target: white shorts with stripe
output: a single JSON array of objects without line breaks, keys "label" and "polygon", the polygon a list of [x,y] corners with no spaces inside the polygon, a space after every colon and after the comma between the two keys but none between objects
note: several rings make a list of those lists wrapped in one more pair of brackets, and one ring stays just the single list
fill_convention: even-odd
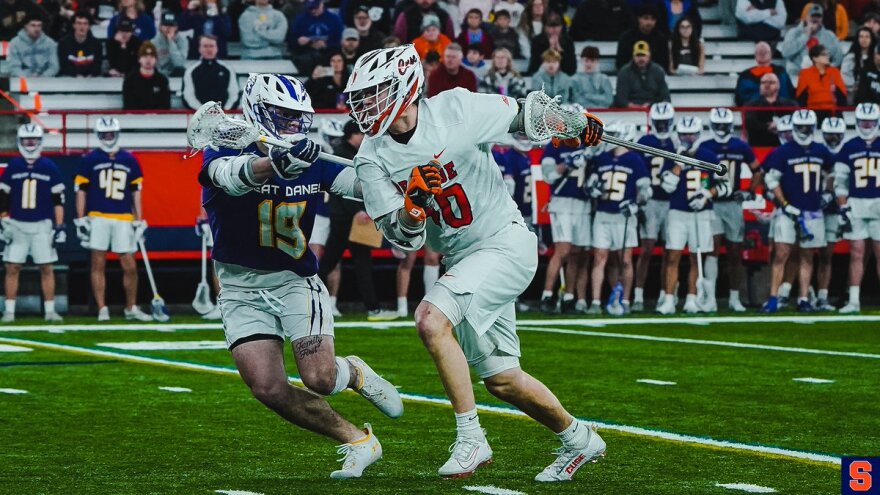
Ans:
[{"label": "white shorts with stripe", "polygon": [[134,229],[130,220],[122,220],[97,216],[89,216],[90,233],[89,238],[89,248],[93,250],[104,251],[112,251],[113,253],[122,254],[135,253],[138,249],[136,241],[135,243]]},{"label": "white shorts with stripe", "polygon": [[3,219],[5,233],[10,239],[7,243],[2,256],[5,263],[24,264],[29,255],[37,265],[53,263],[59,259],[53,243],[54,230],[52,221],[48,219],[34,222],[25,222],[12,219]]},{"label": "white shorts with stripe", "polygon": [[698,252],[707,253],[713,251],[712,221],[714,214],[712,210],[705,210],[698,212],[689,212],[671,209],[668,215],[666,248],[670,250],[682,250],[686,247],[692,252]]}]

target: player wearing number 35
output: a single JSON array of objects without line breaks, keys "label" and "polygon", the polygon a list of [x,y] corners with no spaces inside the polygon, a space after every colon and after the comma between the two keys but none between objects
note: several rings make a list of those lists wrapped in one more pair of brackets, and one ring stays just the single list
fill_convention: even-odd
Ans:
[{"label": "player wearing number 35", "polygon": [[[332,409],[324,397],[352,388],[393,419],[403,415],[403,405],[396,388],[354,355],[344,358],[335,356],[332,307],[328,291],[318,276],[318,262],[307,244],[314,224],[316,202],[323,201],[323,192],[358,198],[360,187],[353,170],[317,158],[321,147],[307,138],[314,113],[308,93],[296,78],[272,74],[251,74],[246,84],[241,104],[246,121],[267,136],[292,142],[291,148],[253,144],[242,150],[206,148],[198,180],[202,187],[202,204],[207,212],[214,241],[212,257],[222,289],[218,298],[227,344],[242,378],[259,401],[291,423],[339,442],[344,465],[330,476],[337,479],[359,477],[365,468],[382,457],[382,448],[368,424],[361,430]],[[285,372],[283,344],[289,338],[300,375],[306,388],[290,386]]]},{"label": "player wearing number 35", "polygon": [[[605,453],[605,442],[587,425],[571,416],[547,387],[523,371],[519,364],[520,345],[515,326],[515,300],[533,279],[537,265],[537,239],[526,226],[515,202],[511,198],[491,152],[491,144],[509,140],[508,134],[526,129],[525,113],[516,100],[500,95],[479,94],[456,88],[418,102],[425,79],[419,57],[412,45],[370,51],[357,60],[346,88],[353,117],[367,136],[354,160],[358,177],[362,182],[366,210],[393,245],[410,252],[426,245],[444,255],[446,274],[430,287],[415,314],[418,333],[433,359],[456,415],[457,435],[447,462],[438,471],[443,478],[470,476],[480,465],[490,463],[493,453],[478,419],[468,365],[474,368],[491,394],[512,404],[557,434],[563,443],[556,460],[535,478],[539,481],[568,481],[578,468]],[[588,113],[580,138],[589,146],[597,144],[602,135],[602,122]],[[580,139],[574,138],[565,142],[576,147]]]}]

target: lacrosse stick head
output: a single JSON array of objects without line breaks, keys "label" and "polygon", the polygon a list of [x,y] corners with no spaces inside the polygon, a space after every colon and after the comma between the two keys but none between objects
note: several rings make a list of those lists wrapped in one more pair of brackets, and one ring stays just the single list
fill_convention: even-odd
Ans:
[{"label": "lacrosse stick head", "polygon": [[259,139],[260,135],[259,130],[242,120],[234,119],[227,116],[218,102],[207,102],[200,107],[192,117],[187,128],[187,139],[190,146],[195,149],[203,149],[207,147],[220,148],[243,149]]},{"label": "lacrosse stick head", "polygon": [[523,105],[524,117],[524,132],[529,139],[534,142],[541,142],[553,138],[566,139],[579,137],[586,125],[586,117],[581,113],[562,108],[558,101],[541,90],[528,93]]}]

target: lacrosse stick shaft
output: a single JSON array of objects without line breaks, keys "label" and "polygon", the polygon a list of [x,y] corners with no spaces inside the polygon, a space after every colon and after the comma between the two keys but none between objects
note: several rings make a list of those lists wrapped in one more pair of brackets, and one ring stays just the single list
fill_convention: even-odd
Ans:
[{"label": "lacrosse stick shaft", "polygon": [[707,162],[690,157],[630,141],[611,136],[607,134],[603,134],[601,140],[607,143],[642,152],[648,154],[665,158],[688,165],[712,171],[722,175],[727,174],[727,168],[722,165]]},{"label": "lacrosse stick shaft", "polygon": [[206,234],[203,230],[202,240],[201,253],[201,283],[206,283],[207,275],[207,243]]},{"label": "lacrosse stick shaft", "polygon": [[695,225],[696,243],[696,251],[698,274],[698,282],[703,282],[702,281],[704,277],[703,268],[702,256],[700,231],[699,227],[698,212],[695,212],[694,221]]},{"label": "lacrosse stick shaft", "polygon": [[154,297],[158,295],[157,289],[151,267],[143,239],[138,239],[138,245],[142,255],[149,282],[153,293]]},{"label": "lacrosse stick shaft", "polygon": [[[352,160],[347,159],[323,152],[319,152],[319,158],[334,163],[349,167],[353,167],[354,165]],[[260,136],[259,141],[269,145],[290,148],[292,147],[292,143],[286,141],[264,136]]]}]

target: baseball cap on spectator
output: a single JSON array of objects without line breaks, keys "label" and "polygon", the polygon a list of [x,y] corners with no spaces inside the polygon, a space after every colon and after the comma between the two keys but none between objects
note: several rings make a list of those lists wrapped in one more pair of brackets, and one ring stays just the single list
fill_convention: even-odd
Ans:
[{"label": "baseball cap on spectator", "polygon": [[633,56],[640,55],[650,55],[650,47],[648,43],[644,40],[640,40],[635,43],[633,47]]},{"label": "baseball cap on spectator", "polygon": [[138,50],[138,57],[150,56],[157,57],[157,51],[154,45],[151,41],[144,41],[141,45]]},{"label": "baseball cap on spectator", "polygon": [[438,16],[434,14],[427,14],[423,16],[423,18],[421,27],[422,31],[432,26],[440,28],[440,21]]},{"label": "baseball cap on spectator", "polygon": [[818,4],[814,3],[810,7],[808,15],[811,17],[815,16],[822,17],[824,14],[824,10],[822,6]]},{"label": "baseball cap on spectator", "polygon": [[360,39],[359,33],[357,29],[349,27],[350,28],[345,28],[342,32],[341,40],[352,39]]},{"label": "baseball cap on spectator", "polygon": [[134,26],[133,21],[129,18],[125,16],[120,16],[117,21],[117,30],[121,32],[134,32]]},{"label": "baseball cap on spectator", "polygon": [[166,26],[177,26],[177,20],[174,12],[168,11],[162,12],[160,24]]},{"label": "baseball cap on spectator", "polygon": [[346,141],[354,134],[362,133],[357,123],[350,119],[344,126],[343,131],[343,137]]}]

